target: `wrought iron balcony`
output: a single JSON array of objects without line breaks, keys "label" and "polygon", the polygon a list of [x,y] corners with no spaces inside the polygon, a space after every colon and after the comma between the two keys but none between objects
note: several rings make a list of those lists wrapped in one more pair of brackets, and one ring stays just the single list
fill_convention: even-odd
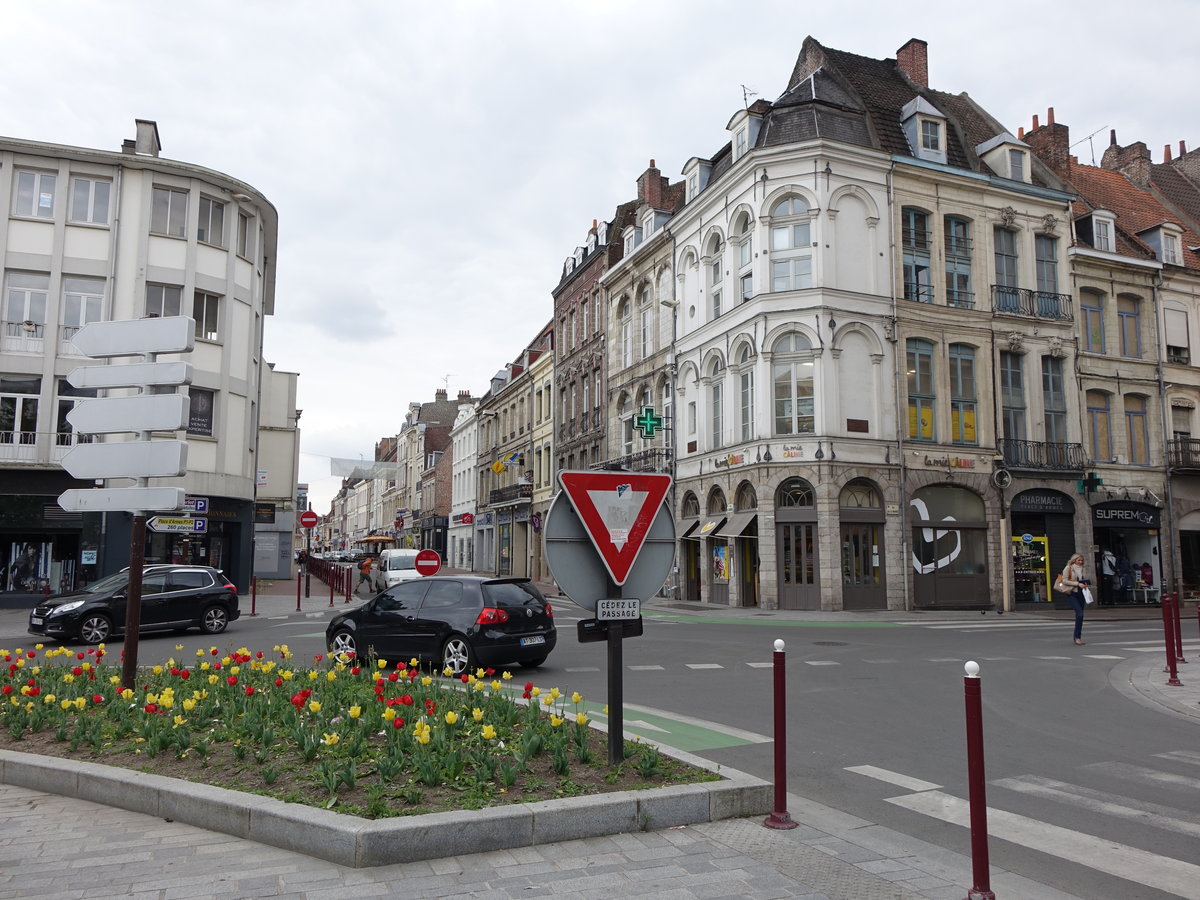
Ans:
[{"label": "wrought iron balcony", "polygon": [[1076,443],[1054,443],[1007,439],[1001,439],[998,445],[1005,463],[1009,468],[1072,471],[1083,471],[1087,463],[1087,455],[1082,444]]},{"label": "wrought iron balcony", "polygon": [[489,504],[493,505],[503,503],[531,499],[533,491],[533,484],[523,483],[518,483],[490,491],[489,496]]},{"label": "wrought iron balcony", "polygon": [[669,448],[650,448],[620,457],[594,464],[592,468],[618,467],[625,470],[639,472],[661,472],[668,473],[672,471],[674,460],[673,450]]},{"label": "wrought iron balcony", "polygon": [[1170,439],[1167,444],[1169,464],[1172,469],[1179,470],[1185,470],[1200,471],[1200,439]]},{"label": "wrought iron balcony", "polygon": [[1073,302],[1070,295],[998,285],[991,285],[994,312],[1060,321],[1073,321]]}]

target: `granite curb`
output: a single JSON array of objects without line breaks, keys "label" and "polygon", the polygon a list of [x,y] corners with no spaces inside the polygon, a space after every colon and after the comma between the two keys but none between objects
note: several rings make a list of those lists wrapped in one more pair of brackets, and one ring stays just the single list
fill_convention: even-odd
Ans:
[{"label": "granite curb", "polygon": [[95,763],[0,750],[0,782],[117,807],[226,834],[356,868],[385,865],[703,823],[769,813],[774,791],[768,782],[668,747],[659,747],[662,754],[721,775],[722,780],[635,791],[609,793],[467,811],[453,811],[417,816],[370,820],[270,798]]}]

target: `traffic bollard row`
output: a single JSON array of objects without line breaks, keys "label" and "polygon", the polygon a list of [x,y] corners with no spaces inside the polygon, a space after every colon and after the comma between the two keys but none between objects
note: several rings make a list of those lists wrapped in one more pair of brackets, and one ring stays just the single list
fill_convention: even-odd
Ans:
[{"label": "traffic bollard row", "polygon": [[1167,686],[1183,686],[1178,676],[1176,658],[1176,639],[1175,616],[1172,608],[1171,595],[1165,592],[1162,596],[1161,608],[1163,620],[1166,665],[1163,671],[1169,674]]},{"label": "traffic bollard row", "polygon": [[774,686],[774,772],[775,787],[773,810],[763,823],[765,827],[778,830],[785,830],[797,827],[798,823],[792,820],[786,806],[786,665],[785,645],[783,640],[777,639],[774,643],[773,664]]}]

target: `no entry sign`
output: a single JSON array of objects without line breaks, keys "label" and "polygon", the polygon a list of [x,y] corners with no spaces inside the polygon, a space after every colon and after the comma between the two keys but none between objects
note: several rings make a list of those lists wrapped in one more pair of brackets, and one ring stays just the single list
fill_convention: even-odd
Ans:
[{"label": "no entry sign", "polygon": [[414,566],[421,575],[425,576],[434,575],[440,570],[442,563],[441,557],[435,550],[429,549],[423,549],[417,553],[414,563]]},{"label": "no entry sign", "polygon": [[300,523],[302,527],[309,528],[315,527],[317,525],[319,518],[315,512],[310,510],[302,513],[300,517]]}]

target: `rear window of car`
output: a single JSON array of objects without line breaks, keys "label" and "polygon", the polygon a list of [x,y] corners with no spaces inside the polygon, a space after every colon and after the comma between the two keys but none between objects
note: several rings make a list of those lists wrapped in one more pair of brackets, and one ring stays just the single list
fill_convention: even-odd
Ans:
[{"label": "rear window of car", "polygon": [[497,608],[506,607],[522,606],[531,599],[538,600],[542,599],[540,592],[530,582],[487,582],[482,585],[486,605]]},{"label": "rear window of car", "polygon": [[211,576],[207,572],[196,570],[176,571],[170,574],[170,584],[172,590],[182,590],[206,587],[212,583]]}]

